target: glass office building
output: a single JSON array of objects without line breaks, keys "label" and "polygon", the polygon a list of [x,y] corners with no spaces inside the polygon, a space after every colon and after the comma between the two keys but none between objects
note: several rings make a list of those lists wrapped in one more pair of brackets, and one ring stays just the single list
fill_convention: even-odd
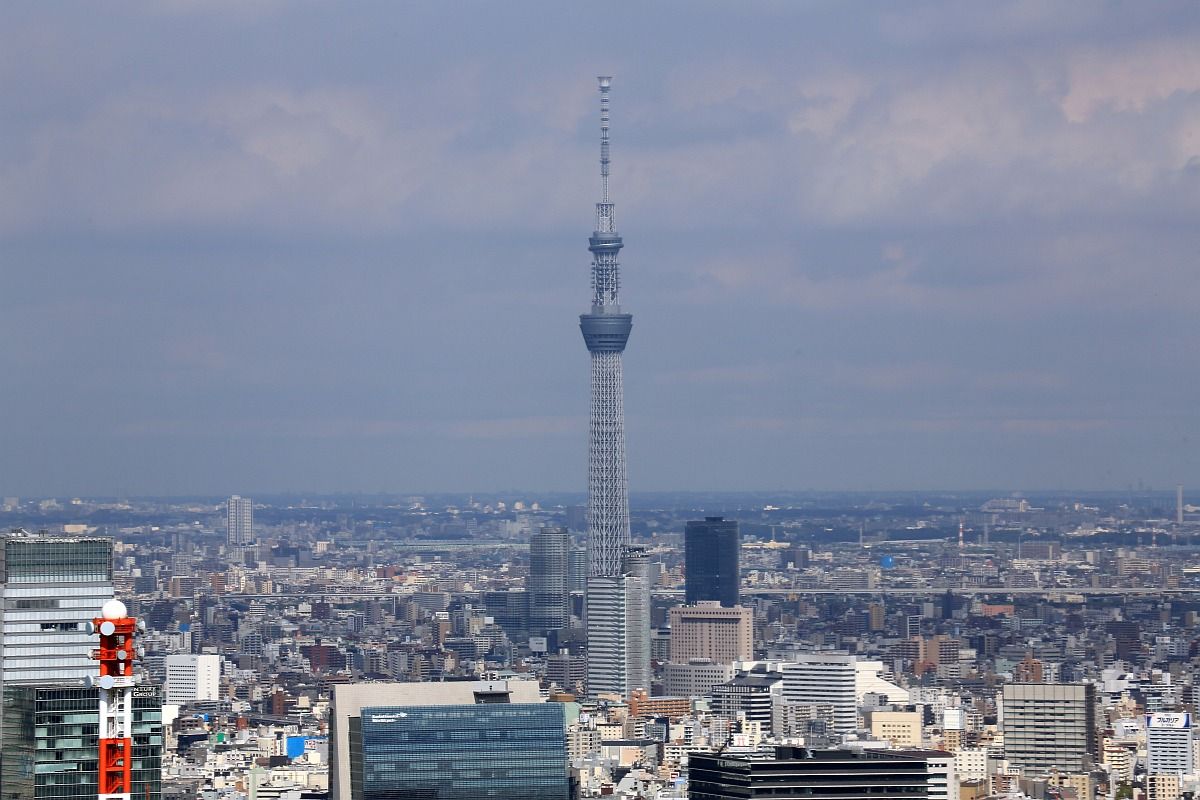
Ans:
[{"label": "glass office building", "polygon": [[[97,795],[98,694],[96,689],[69,687],[6,686],[4,690],[3,739],[0,754],[0,800],[94,800]],[[161,758],[163,742],[161,690],[155,686],[138,686],[133,691],[133,736],[132,797],[141,800],[158,800],[161,796]]]},{"label": "glass office building", "polygon": [[361,716],[350,721],[351,797],[355,800],[487,800],[569,800],[569,789],[563,705],[555,703],[496,703],[468,705],[370,707],[362,709]]},{"label": "glass office building", "polygon": [[702,521],[688,521],[685,527],[685,602],[690,606],[702,601],[719,601],[722,606],[731,607],[739,605],[740,577],[740,535],[737,521],[711,515]]},{"label": "glass office building", "polygon": [[113,543],[107,538],[63,537],[22,533],[0,536],[0,687],[13,684],[44,685],[60,682],[78,684],[87,676],[95,674],[97,667],[89,655],[97,643],[84,627],[113,595],[112,573]]}]

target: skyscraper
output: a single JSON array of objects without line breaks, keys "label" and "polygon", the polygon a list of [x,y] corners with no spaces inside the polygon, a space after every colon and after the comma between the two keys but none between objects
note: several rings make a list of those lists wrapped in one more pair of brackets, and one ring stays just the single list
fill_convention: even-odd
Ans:
[{"label": "skyscraper", "polygon": [[568,580],[570,541],[567,528],[543,527],[531,537],[530,548],[529,609],[529,628],[531,632],[541,634],[566,627],[569,621],[569,591]]},{"label": "skyscraper", "polygon": [[229,546],[239,548],[248,546],[254,543],[253,530],[253,507],[251,499],[234,495],[229,498],[227,506],[227,533]]},{"label": "skyscraper", "polygon": [[627,696],[636,688],[649,688],[649,563],[644,553],[629,551],[630,536],[623,405],[622,357],[632,326],[632,315],[622,312],[619,299],[619,252],[624,245],[615,227],[615,207],[609,197],[609,93],[611,77],[599,77],[601,104],[601,201],[596,204],[596,225],[588,244],[592,257],[592,300],[590,313],[580,315],[580,327],[591,358],[591,386],[587,507],[589,575],[586,606],[588,645],[588,691],[592,694],[609,692]]},{"label": "skyscraper", "polygon": [[740,538],[737,520],[727,520],[719,516],[710,516],[701,521],[688,521],[685,527],[685,600],[688,605],[703,601],[719,601],[723,606],[730,607],[737,606],[739,601],[740,561]]},{"label": "skyscraper", "polygon": [[0,549],[0,685],[44,685],[67,681],[75,685],[96,672],[96,663],[89,657],[96,643],[85,625],[113,595],[112,570],[113,544],[109,538],[55,537],[43,535],[14,534],[3,537]]},{"label": "skyscraper", "polygon": [[[0,684],[4,690],[0,704],[0,799],[36,800],[40,798],[96,798],[98,769],[96,735],[100,720],[98,689],[84,687],[84,678],[98,676],[97,662],[90,657],[98,643],[86,626],[113,596],[113,542],[107,538],[34,535],[21,532],[0,537]],[[161,779],[161,691],[155,686],[137,686],[133,691],[133,709],[131,778],[135,796],[158,799]],[[60,723],[47,725],[46,719],[57,719]]]},{"label": "skyscraper", "polygon": [[650,582],[649,559],[642,548],[628,547],[622,560],[621,574],[612,577],[594,576],[589,579],[587,601],[588,658],[587,663],[587,688],[590,695],[609,693],[627,698],[636,689],[649,689],[651,676],[650,639]]}]

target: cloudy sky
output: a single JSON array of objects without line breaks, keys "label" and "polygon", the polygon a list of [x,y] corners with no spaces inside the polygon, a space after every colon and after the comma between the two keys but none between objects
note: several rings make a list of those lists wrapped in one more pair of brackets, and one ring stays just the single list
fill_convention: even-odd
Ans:
[{"label": "cloudy sky", "polygon": [[0,494],[162,494],[326,490],[584,489],[588,366],[576,319],[589,300],[587,240],[598,190],[596,74],[613,74],[614,199],[624,240],[622,296],[636,323],[624,364],[632,489],[1122,488],[1132,484],[1200,486],[1200,272],[1200,7],[1192,2],[703,3],[622,4],[604,21],[597,4],[201,2],[155,0],[144,4],[5,4],[0,44]]}]

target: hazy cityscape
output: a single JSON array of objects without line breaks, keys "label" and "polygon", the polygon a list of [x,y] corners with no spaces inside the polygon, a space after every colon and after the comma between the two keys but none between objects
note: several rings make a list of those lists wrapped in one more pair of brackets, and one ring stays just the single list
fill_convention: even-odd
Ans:
[{"label": "hazy cityscape", "polygon": [[0,412],[0,800],[1195,800],[1200,789],[1200,476],[1194,456],[1197,214],[1200,210],[1200,15],[1194,5],[705,3],[635,7],[213,3],[14,7],[0,38],[7,143],[0,151],[0,372],[8,379]]}]

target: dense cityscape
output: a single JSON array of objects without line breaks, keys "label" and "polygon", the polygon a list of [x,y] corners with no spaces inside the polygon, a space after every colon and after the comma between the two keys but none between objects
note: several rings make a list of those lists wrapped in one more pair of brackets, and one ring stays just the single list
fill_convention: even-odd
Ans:
[{"label": "dense cityscape", "polygon": [[[852,784],[858,768],[889,771],[893,761],[918,761],[922,796],[963,800],[999,795],[1086,800],[1130,796],[1175,800],[1193,790],[1197,766],[1189,723],[1200,691],[1193,681],[1200,572],[1200,513],[1178,491],[1007,497],[956,494],[633,495],[631,538],[650,564],[650,682],[624,695],[587,689],[586,506],[582,497],[389,497],[4,500],[4,798],[85,796],[95,745],[79,715],[95,707],[95,689],[84,689],[95,641],[75,620],[117,596],[144,625],[133,733],[133,797],[338,798],[385,796],[370,788],[394,779],[410,796],[452,777],[480,797],[508,769],[528,796],[653,798],[724,797],[739,779],[745,791],[757,786],[757,767],[791,760],[852,759],[821,780]],[[515,718],[489,705],[448,719],[437,709],[508,702]],[[426,749],[403,744],[436,740],[444,762]]]}]

